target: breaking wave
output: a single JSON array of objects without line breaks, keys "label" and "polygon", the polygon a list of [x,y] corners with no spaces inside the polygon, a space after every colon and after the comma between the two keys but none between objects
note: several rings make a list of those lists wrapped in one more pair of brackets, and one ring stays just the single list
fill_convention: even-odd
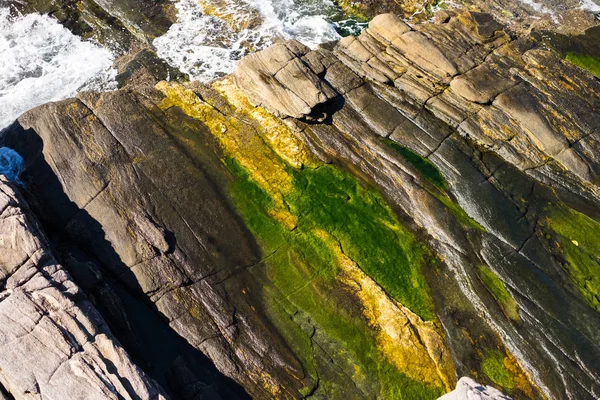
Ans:
[{"label": "breaking wave", "polygon": [[10,124],[22,113],[38,105],[51,101],[58,101],[72,96],[82,90],[104,90],[116,88],[115,76],[117,72],[112,69],[113,57],[111,53],[95,44],[81,39],[70,32],[51,17],[38,14],[11,17],[7,8],[0,8],[0,130]]},{"label": "breaking wave", "polygon": [[173,66],[190,75],[192,79],[207,81],[232,72],[238,60],[248,52],[263,49],[279,39],[296,39],[312,48],[321,43],[341,38],[341,33],[354,33],[360,29],[361,25],[351,20],[345,19],[337,6],[330,0],[179,0],[176,4],[178,11],[178,20],[165,35],[155,39],[153,43],[159,55]]}]

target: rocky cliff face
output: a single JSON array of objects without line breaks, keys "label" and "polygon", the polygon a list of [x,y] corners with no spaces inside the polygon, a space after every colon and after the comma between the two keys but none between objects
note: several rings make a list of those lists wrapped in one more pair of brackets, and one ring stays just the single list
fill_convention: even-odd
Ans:
[{"label": "rocky cliff face", "polygon": [[0,345],[2,349],[0,360],[0,398],[15,399],[30,399],[47,398],[164,399],[161,389],[141,369],[131,362],[125,351],[112,334],[103,318],[64,269],[55,259],[37,221],[14,185],[0,177],[0,333]]},{"label": "rocky cliff face", "polygon": [[[567,231],[574,233],[580,217],[593,224],[597,206],[597,137],[598,82],[594,78],[560,59],[533,36],[512,40],[501,32],[501,26],[485,15],[473,13],[444,17],[439,24],[424,24],[411,28],[390,15],[376,17],[358,38],[346,38],[331,50],[308,51],[291,42],[244,59],[236,72],[236,82],[249,94],[250,99],[278,114],[325,124],[290,122],[298,132],[302,132],[331,159],[342,159],[347,167],[367,175],[387,196],[429,234],[461,291],[487,320],[524,367],[553,364],[557,359],[555,378],[543,378],[545,372],[529,370],[532,381],[550,396],[564,397],[582,389],[577,396],[597,396],[596,373],[566,372],[565,365],[597,372],[593,356],[587,362],[578,356],[589,353],[596,340],[578,310],[564,311],[564,305],[575,306],[596,322],[597,296],[592,283],[596,262],[580,274],[572,250],[583,251],[576,237],[564,236]],[[453,335],[451,325],[461,325],[459,304],[450,308],[446,302],[439,305],[456,315],[445,323],[450,342],[462,335]],[[503,320],[493,316],[484,296],[485,285],[507,317]],[[387,154],[396,150],[421,173],[410,173]],[[490,275],[498,275],[511,294],[502,295],[491,288]],[[553,335],[551,326],[576,330],[576,335]],[[425,168],[426,159],[440,169],[443,182]],[[463,218],[452,205],[452,199],[475,223]],[[438,297],[450,287],[442,283],[434,289]],[[436,189],[417,183],[420,179],[438,185]]]},{"label": "rocky cliff face", "polygon": [[[470,376],[516,398],[594,399],[600,395],[599,135],[600,85],[593,74],[562,58],[579,42],[579,56],[589,50],[588,38],[532,34],[510,35],[489,14],[442,12],[434,22],[410,26],[391,14],[377,16],[361,34],[314,50],[289,40],[244,58],[232,76],[209,84],[166,82],[131,63],[119,91],[86,94],[29,111],[0,133],[0,146],[12,147],[24,158],[23,191],[32,211],[7,183],[5,216],[38,217],[63,268],[58,268],[35,221],[0,229],[12,238],[8,261],[0,263],[7,276],[0,309],[17,293],[26,292],[38,315],[26,320],[51,322],[70,335],[41,336],[48,343],[73,337],[51,366],[28,366],[39,383],[36,396],[55,380],[79,387],[80,375],[67,373],[64,358],[89,357],[99,381],[88,390],[105,390],[111,383],[122,398],[163,396],[152,379],[172,398],[384,398],[433,399],[455,388],[459,376]],[[8,374],[17,356],[0,357],[0,383],[17,399],[36,385],[33,377]],[[502,396],[463,379],[456,393]],[[39,274],[44,284],[20,283],[21,270]],[[58,392],[64,398],[103,396]],[[28,345],[20,338],[13,351],[27,351]],[[61,317],[65,312],[78,317],[79,325]],[[117,339],[113,338],[94,309],[98,310]],[[19,326],[2,333],[19,337]],[[26,307],[13,305],[7,316]],[[39,248],[47,257],[31,258]]]}]

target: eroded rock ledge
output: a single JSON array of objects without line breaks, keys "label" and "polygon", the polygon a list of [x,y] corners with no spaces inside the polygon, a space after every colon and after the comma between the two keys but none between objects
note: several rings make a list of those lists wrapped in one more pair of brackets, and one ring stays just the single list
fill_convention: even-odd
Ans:
[{"label": "eroded rock ledge", "polygon": [[82,399],[163,399],[162,390],[135,365],[110,331],[102,317],[51,253],[48,243],[36,220],[16,188],[0,176],[0,346],[2,354],[0,358],[0,399],[9,394],[15,399],[59,398]]},{"label": "eroded rock ledge", "polygon": [[[296,42],[284,42],[242,60],[234,76],[211,83],[135,85],[110,93],[89,93],[31,110],[0,134],[0,145],[15,148],[25,159],[24,181],[30,203],[55,243],[61,260],[103,313],[129,352],[161,345],[162,337],[137,329],[139,309],[156,322],[152,326],[183,338],[189,347],[208,356],[220,372],[238,382],[254,398],[434,398],[451,389],[459,375],[498,387],[513,398],[597,398],[600,393],[600,329],[597,264],[598,238],[598,83],[590,74],[559,59],[535,37],[510,38],[488,15],[445,13],[434,23],[411,27],[389,14],[376,18],[360,36],[312,51]],[[194,375],[180,357],[164,369],[176,372],[179,397],[196,398],[213,376]],[[124,307],[134,299],[137,308]]]},{"label": "eroded rock ledge", "polygon": [[[599,199],[597,178],[600,171],[598,132],[600,115],[582,110],[597,110],[600,106],[597,95],[600,85],[593,76],[583,73],[530,37],[512,40],[502,30],[502,26],[486,14],[445,12],[439,24],[420,24],[412,28],[390,13],[375,17],[359,37],[345,37],[333,50],[319,49],[312,51],[296,42],[281,43],[242,60],[235,73],[236,81],[255,104],[264,106],[278,115],[307,119],[326,102],[340,95],[372,123],[373,129],[382,136],[392,138],[405,134],[407,118],[413,120],[425,110],[452,128],[458,134],[499,155],[506,161],[546,184],[570,190],[585,190],[590,198]],[[436,137],[414,134],[412,147],[427,155],[432,154],[446,137],[442,131]],[[361,78],[372,84],[367,86]]]}]

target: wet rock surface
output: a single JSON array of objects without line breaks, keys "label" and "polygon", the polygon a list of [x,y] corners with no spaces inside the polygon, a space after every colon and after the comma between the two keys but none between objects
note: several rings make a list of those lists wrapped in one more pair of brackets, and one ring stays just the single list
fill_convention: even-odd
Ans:
[{"label": "wet rock surface", "polygon": [[[435,22],[410,26],[392,14],[378,15],[360,35],[313,50],[290,40],[244,58],[232,76],[211,84],[163,82],[167,68],[153,69],[153,53],[144,50],[124,61],[122,90],[104,93],[82,93],[77,98],[37,107],[0,133],[0,143],[24,156],[23,192],[62,262],[138,366],[173,398],[431,398],[453,389],[459,376],[470,376],[515,398],[596,399],[600,394],[600,309],[598,259],[600,85],[592,74],[562,59],[541,35],[510,35],[490,14],[447,12]],[[455,393],[504,397],[462,378]],[[17,377],[1,381],[4,391],[16,397]],[[116,361],[133,365],[121,347]],[[142,386],[140,397],[155,387]]]},{"label": "wet rock surface", "polygon": [[420,23],[434,20],[443,21],[449,18],[447,12],[452,13],[458,9],[487,13],[506,25],[511,31],[525,32],[531,29],[540,29],[556,31],[569,34],[579,34],[586,30],[599,24],[598,17],[600,6],[596,0],[584,1],[574,0],[560,1],[548,0],[528,1],[494,0],[483,1],[479,0],[462,0],[457,2],[441,0],[341,0],[337,3],[347,12],[365,20],[373,18],[382,13],[391,13],[404,18],[414,23]]},{"label": "wet rock surface", "polygon": [[[465,266],[482,263],[496,271],[514,293],[520,310],[518,323],[503,324],[489,314],[486,318],[527,370],[538,387],[551,396],[596,396],[598,391],[597,364],[592,357],[585,362],[578,355],[598,351],[580,311],[560,312],[555,299],[566,296],[562,303],[575,307],[598,323],[598,314],[573,298],[573,290],[561,286],[561,265],[545,251],[541,225],[545,211],[540,203],[561,201],[588,212],[597,208],[598,198],[596,149],[598,142],[599,82],[591,75],[562,60],[531,37],[510,39],[499,24],[485,14],[469,13],[453,16],[443,24],[419,24],[413,29],[391,15],[378,16],[358,38],[345,38],[331,52],[321,49],[302,55],[303,59],[327,59],[329,65],[341,64],[344,78],[360,76],[366,83],[350,89],[317,66],[312,70],[339,92],[337,111],[332,107],[331,125],[305,125],[299,121],[293,123],[299,131],[310,129],[313,138],[329,157],[341,158],[376,182],[388,196],[433,237],[463,292],[484,317],[486,300],[473,285],[478,277]],[[432,191],[402,176],[408,172],[389,162],[377,135],[412,149],[436,165],[448,181],[449,191],[464,210],[485,229],[486,233],[470,232],[464,237],[437,211]],[[544,377],[549,369],[535,371],[534,365],[551,365],[557,360],[554,378]],[[237,83],[253,98],[254,89],[238,78]],[[272,101],[264,106],[281,114],[287,112]],[[553,335],[549,326],[568,330],[573,333]],[[575,368],[571,373],[564,368],[569,364]],[[576,382],[567,376],[579,376]]]},{"label": "wet rock surface", "polygon": [[135,0],[92,0],[76,1],[70,0],[48,1],[44,0],[22,1],[7,0],[1,5],[9,7],[16,12],[25,13],[31,13],[36,12],[53,16],[63,25],[77,35],[87,39],[91,38],[117,52],[125,52],[135,43],[150,46],[151,40],[165,33],[176,18],[176,12],[173,4],[163,0],[154,2]]}]

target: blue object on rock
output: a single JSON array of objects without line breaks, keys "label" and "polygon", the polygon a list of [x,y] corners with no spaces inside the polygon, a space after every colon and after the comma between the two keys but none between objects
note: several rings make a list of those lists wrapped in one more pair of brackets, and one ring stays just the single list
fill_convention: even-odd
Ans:
[{"label": "blue object on rock", "polygon": [[0,175],[4,175],[9,181],[13,182],[20,183],[19,177],[22,169],[23,162],[23,158],[14,150],[10,148],[6,147],[0,147]]}]

